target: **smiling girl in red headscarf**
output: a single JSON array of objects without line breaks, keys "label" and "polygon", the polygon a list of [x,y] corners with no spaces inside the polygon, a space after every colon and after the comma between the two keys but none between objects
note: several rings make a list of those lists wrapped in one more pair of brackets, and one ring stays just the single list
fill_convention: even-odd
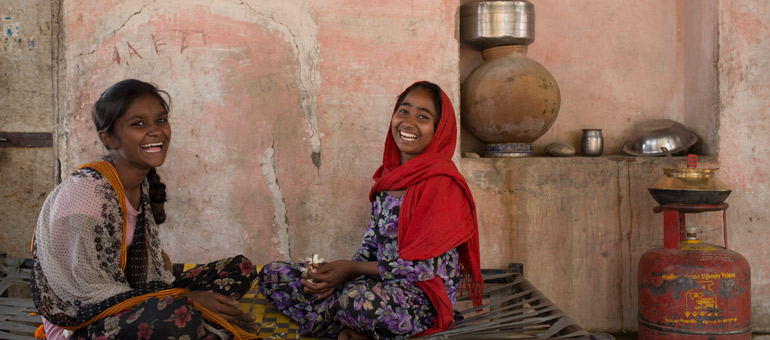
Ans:
[{"label": "smiling girl in red headscarf", "polygon": [[448,97],[437,85],[427,82],[417,82],[406,89],[398,98],[386,139],[382,164],[374,174],[375,183],[370,192],[372,204],[372,217],[361,248],[352,259],[320,264],[304,274],[295,266],[285,262],[276,262],[266,265],[260,273],[260,288],[267,299],[298,323],[303,334],[337,337],[341,339],[376,338],[398,338],[436,333],[450,328],[454,319],[453,304],[464,283],[475,306],[481,303],[482,283],[479,260],[479,241],[474,202],[466,182],[451,160],[455,149],[457,128],[454,110]]}]

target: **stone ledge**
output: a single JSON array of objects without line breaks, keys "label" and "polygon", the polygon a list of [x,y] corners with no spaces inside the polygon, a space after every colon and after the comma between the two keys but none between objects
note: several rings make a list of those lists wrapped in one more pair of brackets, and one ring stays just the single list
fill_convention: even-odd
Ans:
[{"label": "stone ledge", "polygon": [[[584,164],[595,163],[613,163],[622,162],[640,164],[660,165],[665,168],[668,164],[666,157],[640,157],[625,155],[604,155],[599,157],[585,157],[581,156],[563,157],[539,156],[512,158],[486,158],[466,157],[460,158],[460,164],[464,166],[480,167],[486,164],[493,166],[504,166],[513,164],[530,163],[529,165],[543,164],[564,163]],[[712,167],[718,164],[718,156],[699,156],[697,164]],[[674,156],[674,161],[682,167],[686,167],[687,156]]]}]

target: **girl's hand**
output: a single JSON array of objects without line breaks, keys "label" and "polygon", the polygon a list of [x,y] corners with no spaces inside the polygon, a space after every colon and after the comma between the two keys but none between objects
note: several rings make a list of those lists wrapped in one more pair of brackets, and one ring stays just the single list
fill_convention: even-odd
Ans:
[{"label": "girl's hand", "polygon": [[353,261],[347,260],[339,260],[333,262],[320,264],[313,268],[307,272],[307,277],[311,279],[318,284],[325,283],[332,287],[348,281],[357,275]]},{"label": "girl's hand", "polygon": [[329,263],[323,263],[313,267],[308,270],[303,277],[302,282],[304,287],[303,292],[314,294],[319,294],[319,298],[325,298],[332,294],[337,286],[350,280],[362,274],[369,275],[380,275],[377,266],[377,262],[362,262],[347,260],[340,260]]},{"label": "girl's hand", "polygon": [[306,293],[317,295],[319,299],[324,299],[331,295],[335,291],[336,287],[325,282],[311,282],[304,278],[301,281],[303,285],[303,291]]},{"label": "girl's hand", "polygon": [[238,302],[226,296],[210,291],[191,291],[186,294],[189,298],[198,303],[210,311],[217,314],[228,322],[233,323],[247,319],[251,319],[252,315],[243,316],[244,312],[237,308]]},{"label": "girl's hand", "polygon": [[319,299],[324,299],[332,294],[335,290],[336,286],[349,280],[355,276],[353,261],[345,260],[341,260],[328,263],[323,263],[309,266],[308,270],[301,281],[304,287],[303,292],[318,295]]}]

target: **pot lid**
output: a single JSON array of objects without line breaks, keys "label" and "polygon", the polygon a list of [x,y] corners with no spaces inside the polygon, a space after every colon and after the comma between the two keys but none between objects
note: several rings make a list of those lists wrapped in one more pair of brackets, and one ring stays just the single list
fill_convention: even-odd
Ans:
[{"label": "pot lid", "polygon": [[[657,148],[658,152],[640,152],[633,150],[630,141],[624,143],[622,150],[626,153],[633,156],[649,157],[658,156],[662,156],[666,154],[660,150],[660,147]],[[689,132],[683,144],[677,147],[672,148],[668,148],[669,152],[673,154],[683,151],[694,145],[698,141],[698,137],[693,132]],[[661,145],[662,147],[666,147],[666,145]]]}]

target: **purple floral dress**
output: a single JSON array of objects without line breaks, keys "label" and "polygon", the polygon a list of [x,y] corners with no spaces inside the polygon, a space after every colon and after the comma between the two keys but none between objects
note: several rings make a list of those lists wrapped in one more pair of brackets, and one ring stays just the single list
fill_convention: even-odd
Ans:
[{"label": "purple floral dress", "polygon": [[397,239],[398,216],[403,197],[395,197],[380,191],[372,205],[372,216],[361,247],[352,258],[353,261],[377,261],[380,275],[376,277],[362,275],[339,286],[333,294],[325,299],[318,299],[315,295],[302,293],[301,269],[305,264],[293,264],[280,261],[267,264],[259,274],[259,289],[267,300],[297,323],[302,334],[319,337],[329,337],[336,338],[343,328],[349,328],[377,339],[402,339],[429,329],[436,312],[426,294],[414,282],[429,280],[437,275],[444,281],[450,301],[454,304],[460,284],[457,248],[435,258],[419,261],[409,261],[399,258]]}]

